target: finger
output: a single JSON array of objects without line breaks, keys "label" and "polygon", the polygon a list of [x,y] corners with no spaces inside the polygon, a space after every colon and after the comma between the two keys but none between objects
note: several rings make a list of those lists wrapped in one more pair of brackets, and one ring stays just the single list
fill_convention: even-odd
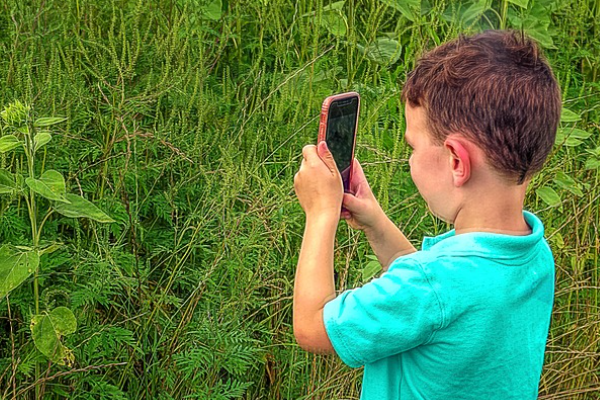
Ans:
[{"label": "finger", "polygon": [[349,212],[354,212],[356,209],[358,205],[358,201],[357,197],[353,195],[348,193],[344,193],[343,195],[342,204]]},{"label": "finger", "polygon": [[352,174],[350,182],[350,191],[357,194],[362,190],[360,190],[363,185],[368,187],[368,183],[365,176],[361,166],[357,159],[355,157],[353,164]]},{"label": "finger", "polygon": [[311,144],[307,145],[305,145],[302,150],[303,155],[304,159],[308,161],[317,156],[316,146]]},{"label": "finger", "polygon": [[359,161],[355,158],[354,157],[353,164],[353,176],[357,176],[356,177],[357,184],[358,183],[366,182],[366,177]]},{"label": "finger", "polygon": [[356,158],[354,158],[353,161],[354,166],[352,167],[356,169],[356,170],[360,170],[360,171],[364,176],[364,172],[360,163],[358,159]]},{"label": "finger", "polygon": [[299,172],[294,175],[293,184],[294,189],[297,193],[298,184],[299,180]]},{"label": "finger", "polygon": [[319,156],[323,161],[329,168],[333,173],[336,173],[337,169],[337,165],[336,164],[333,156],[330,150],[329,150],[325,141],[322,141],[318,143],[317,151]]}]

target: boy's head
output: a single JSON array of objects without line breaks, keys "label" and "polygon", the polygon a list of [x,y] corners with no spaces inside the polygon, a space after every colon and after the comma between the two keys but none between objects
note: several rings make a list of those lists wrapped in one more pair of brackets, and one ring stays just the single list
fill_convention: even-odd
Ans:
[{"label": "boy's head", "polygon": [[487,31],[470,37],[461,37],[437,47],[419,59],[416,67],[409,75],[402,92],[402,98],[410,109],[419,109],[434,144],[442,146],[450,134],[459,134],[478,146],[485,156],[485,161],[504,181],[520,185],[541,169],[554,143],[561,110],[560,91],[552,71],[535,42],[518,32],[500,31]]}]

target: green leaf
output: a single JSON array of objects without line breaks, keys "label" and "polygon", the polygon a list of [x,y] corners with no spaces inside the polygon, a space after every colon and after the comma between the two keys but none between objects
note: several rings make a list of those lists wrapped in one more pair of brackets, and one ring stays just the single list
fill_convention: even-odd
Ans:
[{"label": "green leaf", "polygon": [[554,245],[560,249],[563,249],[565,246],[564,239],[562,235],[558,232],[554,233],[550,239],[553,243]]},{"label": "green leaf", "polygon": [[338,10],[338,11],[342,9],[345,3],[345,0],[343,0],[335,2],[323,7],[322,10],[324,12]]},{"label": "green leaf", "polygon": [[18,100],[16,100],[5,107],[3,111],[0,112],[0,115],[5,122],[9,124],[14,126],[18,126],[25,122],[29,114],[31,106],[27,104],[24,104]]},{"label": "green leaf", "polygon": [[420,12],[421,16],[424,16],[430,13],[433,8],[430,3],[429,0],[421,0],[420,8]]},{"label": "green leaf", "polygon": [[[324,15],[329,12],[340,12],[340,11],[343,7],[345,3],[345,0],[335,2],[323,7],[321,10],[323,14]],[[306,13],[301,16],[303,17],[307,17],[316,16],[317,12],[315,11],[311,11],[313,12]]]},{"label": "green leaf", "polygon": [[552,37],[547,28],[539,27],[535,28],[525,28],[524,30],[526,34],[527,34],[537,41],[542,47],[552,49],[556,48],[554,45]]},{"label": "green leaf", "polygon": [[527,8],[528,2],[528,0],[508,0],[509,2],[519,6],[523,8]]},{"label": "green leaf", "polygon": [[600,158],[600,146],[595,149],[588,149],[584,150],[588,153],[591,154],[597,158]]},{"label": "green leaf", "polygon": [[400,56],[402,48],[401,44],[396,40],[385,37],[381,37],[376,39],[375,43],[371,44],[366,47],[357,44],[357,50],[363,54],[369,59],[380,64],[392,64],[398,60]]},{"label": "green leaf", "polygon": [[[548,6],[549,4],[544,5],[540,0],[534,2],[529,11],[529,15],[526,17],[526,21],[525,28],[537,27],[541,27],[547,29],[551,22],[551,13]],[[553,2],[556,0],[551,0],[549,1]]]},{"label": "green leaf", "polygon": [[582,144],[584,142],[576,138],[573,138],[569,137],[565,142],[565,146],[574,147],[576,147]]},{"label": "green leaf", "polygon": [[35,346],[40,352],[59,365],[71,365],[74,360],[72,351],[63,345],[60,341],[61,337],[75,332],[77,327],[76,319],[71,310],[65,307],[57,307],[49,313],[45,313],[41,315],[33,315],[30,327]]},{"label": "green leaf", "polygon": [[12,135],[6,135],[0,138],[0,153],[8,152],[9,151],[21,145],[21,142],[16,136]]},{"label": "green leaf", "polygon": [[565,141],[566,133],[567,130],[564,128],[560,128],[558,129],[557,130],[555,140],[555,145],[561,145]]},{"label": "green leaf", "polygon": [[51,206],[54,210],[63,215],[72,218],[77,218],[82,217],[91,219],[103,223],[111,223],[115,221],[97,207],[94,204],[82,197],[74,194],[67,193],[66,198],[70,203],[55,203]]},{"label": "green leaf", "polygon": [[13,174],[8,171],[4,169],[0,169],[0,194],[13,193],[17,188]]},{"label": "green leaf", "polygon": [[583,193],[581,189],[579,184],[572,178],[560,170],[556,175],[554,180],[558,186],[569,191],[570,192],[578,196],[583,196]]},{"label": "green leaf", "polygon": [[39,264],[39,257],[36,251],[20,252],[13,252],[6,244],[0,248],[0,301],[11,291],[16,288],[32,274],[37,268]]},{"label": "green leaf", "polygon": [[383,269],[378,261],[376,256],[371,255],[367,255],[367,258],[371,260],[362,268],[362,277],[363,283],[370,281],[378,272]]},{"label": "green leaf", "polygon": [[536,194],[547,204],[550,206],[557,206],[561,204],[561,198],[555,190],[548,186],[544,186],[536,190]]},{"label": "green leaf", "polygon": [[75,332],[77,328],[77,322],[75,317],[73,313],[69,308],[61,306],[53,309],[49,315],[53,323],[56,333],[62,336],[66,336]]},{"label": "green leaf", "polygon": [[203,16],[204,16],[209,19],[216,21],[220,20],[220,19],[222,15],[222,1],[220,0],[214,0],[206,6],[206,7],[203,11]]},{"label": "green leaf", "polygon": [[593,157],[591,157],[587,159],[584,167],[587,171],[588,170],[600,169],[600,159]]},{"label": "green leaf", "polygon": [[568,109],[564,108],[562,108],[560,120],[560,122],[567,123],[580,121],[582,117],[578,114]]},{"label": "green leaf", "polygon": [[49,132],[39,132],[34,138],[34,151],[36,151],[40,148],[46,144],[51,140],[52,136]]},{"label": "green leaf", "polygon": [[580,129],[574,128],[575,129],[571,129],[565,142],[565,146],[575,147],[578,146],[583,143],[583,141],[591,136],[591,133]]},{"label": "green leaf", "polygon": [[324,27],[333,35],[337,37],[342,37],[346,35],[347,31],[347,27],[346,22],[345,15],[338,12],[334,13],[328,13],[322,15],[321,24]]},{"label": "green leaf", "polygon": [[564,143],[565,146],[574,147],[581,145],[583,141],[591,136],[591,132],[585,131],[581,129],[575,128],[559,128],[557,131],[555,143],[558,144]]},{"label": "green leaf", "polygon": [[421,0],[381,0],[381,2],[397,10],[405,17],[409,20],[414,22],[420,13],[421,9]]},{"label": "green leaf", "polygon": [[44,127],[53,125],[66,121],[66,118],[60,117],[43,117],[35,120],[34,125],[36,127]]},{"label": "green leaf", "polygon": [[48,254],[52,253],[57,250],[61,248],[64,245],[61,243],[53,243],[44,248],[39,251],[40,256],[44,254]]},{"label": "green leaf", "polygon": [[575,128],[570,131],[569,136],[571,138],[576,138],[581,140],[585,140],[591,136],[591,132],[576,128]]},{"label": "green leaf", "polygon": [[463,22],[467,24],[474,20],[479,18],[490,8],[488,4],[487,0],[477,0],[469,7],[462,13],[461,18]]},{"label": "green leaf", "polygon": [[25,181],[28,187],[36,193],[50,200],[58,201],[68,203],[69,201],[65,199],[66,189],[64,178],[60,173],[54,170],[46,170],[39,179],[28,177]]}]

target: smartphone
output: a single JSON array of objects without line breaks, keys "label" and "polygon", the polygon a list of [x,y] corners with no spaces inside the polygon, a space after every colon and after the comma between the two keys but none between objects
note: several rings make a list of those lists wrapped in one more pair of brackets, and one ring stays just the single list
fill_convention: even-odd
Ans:
[{"label": "smartphone", "polygon": [[351,180],[359,112],[360,106],[360,98],[358,93],[354,92],[348,92],[327,97],[323,102],[320,119],[318,142],[322,141],[326,141],[328,148],[331,152],[342,177],[344,191],[351,193],[350,188],[350,178]]}]

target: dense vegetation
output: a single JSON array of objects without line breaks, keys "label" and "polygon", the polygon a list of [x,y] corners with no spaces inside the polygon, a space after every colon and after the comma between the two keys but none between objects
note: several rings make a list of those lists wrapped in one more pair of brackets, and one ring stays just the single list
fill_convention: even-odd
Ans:
[{"label": "dense vegetation", "polygon": [[[359,399],[362,371],[346,368],[336,356],[315,356],[299,349],[291,330],[293,279],[305,219],[292,187],[304,144],[315,142],[321,101],[332,93],[355,90],[363,96],[357,155],[383,208],[418,247],[422,236],[439,234],[449,228],[429,214],[410,179],[403,136],[404,120],[399,94],[408,71],[422,51],[462,34],[493,28],[521,28],[543,45],[561,86],[565,108],[556,145],[545,170],[532,181],[525,206],[542,217],[556,260],[556,298],[540,391],[540,399],[597,399],[600,395],[599,207],[600,131],[600,2],[592,0],[521,0],[452,2],[427,0],[352,0],[333,2],[318,0],[69,0],[1,0],[0,5],[0,109],[2,113],[0,195],[0,399]],[[380,271],[365,237],[340,222],[335,253],[336,284],[339,290],[362,284]],[[20,280],[6,269],[24,272],[19,286],[8,288],[8,280]]]}]

